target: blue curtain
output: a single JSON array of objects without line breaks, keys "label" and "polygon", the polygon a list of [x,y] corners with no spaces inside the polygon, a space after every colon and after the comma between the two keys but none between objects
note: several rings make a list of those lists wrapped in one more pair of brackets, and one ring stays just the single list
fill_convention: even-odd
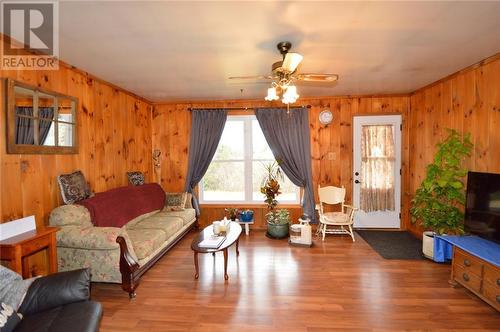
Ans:
[{"label": "blue curtain", "polygon": [[304,188],[304,194],[302,202],[302,206],[305,214],[314,222],[316,222],[315,206],[312,179],[311,153],[310,148],[310,136],[308,108],[296,108],[290,109],[289,113],[282,108],[270,108],[268,109],[256,109],[255,114],[266,140],[270,147],[276,160],[279,162],[282,169],[289,179],[297,186]]},{"label": "blue curtain", "polygon": [[188,172],[185,187],[185,191],[193,194],[193,206],[196,210],[196,214],[200,215],[200,209],[198,199],[192,191],[201,180],[205,174],[214,156],[223,132],[227,117],[227,112],[224,110],[193,110],[189,150]]}]

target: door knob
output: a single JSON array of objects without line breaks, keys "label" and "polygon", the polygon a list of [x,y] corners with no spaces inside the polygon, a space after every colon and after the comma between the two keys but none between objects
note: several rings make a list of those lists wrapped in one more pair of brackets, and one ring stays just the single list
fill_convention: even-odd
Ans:
[{"label": "door knob", "polygon": [[359,176],[359,172],[355,172],[355,176]]},{"label": "door knob", "polygon": [[361,182],[358,180],[353,181],[357,184],[359,184]]}]

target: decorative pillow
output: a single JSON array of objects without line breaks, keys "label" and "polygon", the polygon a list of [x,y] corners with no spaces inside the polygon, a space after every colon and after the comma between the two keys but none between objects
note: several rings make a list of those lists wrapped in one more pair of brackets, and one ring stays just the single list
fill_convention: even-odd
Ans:
[{"label": "decorative pillow", "polygon": [[0,331],[5,332],[9,332],[14,331],[15,327],[20,323],[22,318],[23,318],[21,314],[17,313],[12,307],[2,302],[1,301],[0,310]]},{"label": "decorative pillow", "polygon": [[83,174],[81,171],[76,171],[69,174],[62,174],[57,177],[58,182],[60,187],[62,197],[65,204],[71,204],[85,199],[91,197],[91,192],[88,183],[87,183]]},{"label": "decorative pillow", "polygon": [[187,209],[191,209],[193,208],[192,201],[192,193],[186,193],[186,199],[185,208]]},{"label": "decorative pillow", "polygon": [[[32,278],[23,280],[21,275],[5,267],[0,265],[0,302],[4,303],[9,306],[17,310],[22,302],[25,296],[28,289],[36,278]],[[0,330],[3,332],[3,329]]]},{"label": "decorative pillow", "polygon": [[166,193],[165,208],[166,210],[171,211],[181,211],[185,209],[186,200],[187,196],[187,193],[183,192],[185,193]]},{"label": "decorative pillow", "polygon": [[144,185],[145,182],[143,173],[138,171],[133,171],[135,172],[127,172],[129,183],[135,186],[142,185]]}]

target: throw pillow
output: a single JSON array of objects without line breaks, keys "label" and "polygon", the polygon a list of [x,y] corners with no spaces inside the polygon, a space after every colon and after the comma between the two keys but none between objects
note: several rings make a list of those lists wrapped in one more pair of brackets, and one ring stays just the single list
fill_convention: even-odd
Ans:
[{"label": "throw pillow", "polygon": [[85,199],[91,197],[91,192],[88,184],[82,172],[79,170],[69,174],[62,174],[57,177],[58,182],[60,187],[62,197],[65,204],[71,204]]},{"label": "throw pillow", "polygon": [[26,293],[28,289],[32,283],[36,278],[32,278],[23,280],[21,275],[5,267],[0,265],[0,280],[2,281],[0,284],[0,302],[4,303],[8,305],[17,310],[22,302]]},{"label": "throw pillow", "polygon": [[0,331],[5,332],[9,332],[14,331],[15,327],[21,322],[22,316],[22,315],[18,313],[10,306],[2,302],[1,301],[0,308]]},{"label": "throw pillow", "polygon": [[169,211],[181,211],[185,209],[186,200],[187,196],[185,192],[183,193],[166,193],[165,209]]},{"label": "throw pillow", "polygon": [[143,173],[138,171],[133,171],[135,172],[127,172],[129,183],[135,186],[142,185],[144,185],[145,182]]},{"label": "throw pillow", "polygon": [[187,209],[191,209],[193,208],[192,201],[192,193],[186,193],[186,199],[185,208]]}]

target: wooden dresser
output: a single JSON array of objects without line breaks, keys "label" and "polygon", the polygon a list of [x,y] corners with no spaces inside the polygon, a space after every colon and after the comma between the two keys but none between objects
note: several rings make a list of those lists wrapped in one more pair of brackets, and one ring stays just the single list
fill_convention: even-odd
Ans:
[{"label": "wooden dresser", "polygon": [[452,269],[451,280],[462,285],[471,291],[476,295],[499,311],[500,311],[500,269],[494,265],[481,259],[474,255],[455,246],[454,245],[453,250]]}]

